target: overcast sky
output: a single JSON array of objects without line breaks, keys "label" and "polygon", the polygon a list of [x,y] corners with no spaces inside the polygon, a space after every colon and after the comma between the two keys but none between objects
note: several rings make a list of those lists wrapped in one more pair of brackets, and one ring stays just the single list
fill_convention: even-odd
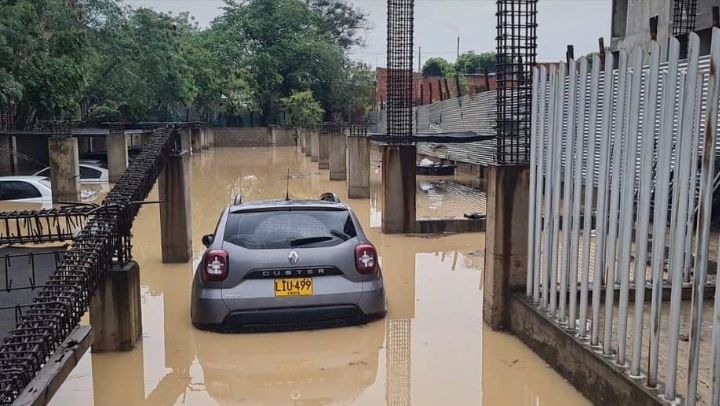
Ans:
[{"label": "overcast sky", "polygon": [[[440,56],[452,61],[456,58],[457,39],[459,35],[461,53],[472,50],[479,52],[494,50],[496,33],[495,0],[415,0],[415,57],[417,61],[417,46],[422,47],[422,59]],[[577,57],[597,50],[597,38],[604,36],[606,45],[610,43],[611,12],[612,0],[538,0],[538,61],[554,61],[564,59],[567,44],[574,44]],[[386,0],[346,0],[366,12],[373,28],[366,34],[366,47],[354,50],[353,56],[373,66],[384,66],[386,51]],[[189,11],[202,26],[207,26],[213,18],[221,13],[222,0],[125,0],[129,5],[150,7],[160,11]]]}]

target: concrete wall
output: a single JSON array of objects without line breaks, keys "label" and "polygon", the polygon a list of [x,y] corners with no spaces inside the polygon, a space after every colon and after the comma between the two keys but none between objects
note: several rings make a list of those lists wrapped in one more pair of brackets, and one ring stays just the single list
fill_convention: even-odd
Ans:
[{"label": "concrete wall", "polygon": [[271,128],[267,127],[229,127],[225,128],[213,128],[214,134],[215,147],[263,147],[275,145],[280,146],[292,146],[296,145],[295,132],[294,128],[284,128],[278,127],[274,128],[275,134],[274,138]]}]

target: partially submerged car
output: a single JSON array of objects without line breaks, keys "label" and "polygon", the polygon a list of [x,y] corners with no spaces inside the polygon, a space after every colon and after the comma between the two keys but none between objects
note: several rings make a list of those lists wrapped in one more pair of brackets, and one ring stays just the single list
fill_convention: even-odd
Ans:
[{"label": "partially submerged car", "polygon": [[333,194],[325,194],[318,200],[301,200],[261,201],[244,204],[238,199],[223,211],[214,234],[207,235],[202,239],[207,248],[196,270],[192,288],[191,311],[191,322],[198,328],[226,331],[258,331],[314,328],[362,324],[385,316],[387,306],[383,280],[376,249],[364,234],[357,218],[349,206],[343,203]]}]

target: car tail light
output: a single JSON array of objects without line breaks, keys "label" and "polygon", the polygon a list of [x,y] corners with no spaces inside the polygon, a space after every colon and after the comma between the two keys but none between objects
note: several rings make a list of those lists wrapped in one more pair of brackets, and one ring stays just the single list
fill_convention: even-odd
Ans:
[{"label": "car tail light", "polygon": [[210,281],[222,281],[226,279],[228,275],[228,253],[223,250],[211,250],[205,254],[203,262],[203,275],[205,280]]},{"label": "car tail light", "polygon": [[376,249],[373,245],[369,244],[361,244],[356,246],[355,250],[356,270],[361,274],[371,274],[377,272],[377,262],[378,262]]}]

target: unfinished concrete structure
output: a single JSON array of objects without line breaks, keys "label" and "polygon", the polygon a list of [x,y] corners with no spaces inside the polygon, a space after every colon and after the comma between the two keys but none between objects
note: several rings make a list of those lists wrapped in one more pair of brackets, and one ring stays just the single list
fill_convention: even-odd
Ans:
[{"label": "unfinished concrete structure", "polygon": [[318,156],[318,169],[323,170],[329,170],[330,141],[330,137],[332,124],[323,124],[318,135],[318,143],[317,141],[318,148],[317,152]]},{"label": "unfinished concrete structure", "polygon": [[48,139],[50,176],[52,187],[52,197],[54,203],[63,202],[79,202],[81,193],[80,182],[79,159],[77,138],[64,136],[53,136]]},{"label": "unfinished concrete structure", "polygon": [[162,202],[160,207],[161,229],[162,259],[164,263],[184,263],[192,259],[192,230],[191,217],[192,213],[190,199],[191,177],[190,171],[189,154],[183,150],[170,156],[159,178],[159,194]]},{"label": "unfinished concrete structure", "polygon": [[346,179],[347,157],[347,141],[341,125],[339,125],[334,127],[333,131],[330,134],[329,169],[330,171],[329,176],[330,180],[337,181],[344,180]]},{"label": "unfinished concrete structure", "polygon": [[367,135],[367,127],[364,125],[354,125],[349,128],[347,139],[347,189],[348,197],[352,199],[370,198],[370,141]]},{"label": "unfinished concrete structure", "polygon": [[128,165],[128,151],[127,138],[122,127],[119,128],[113,127],[107,136],[107,140],[106,144],[107,148],[108,174],[110,183],[116,183],[125,171]]}]

